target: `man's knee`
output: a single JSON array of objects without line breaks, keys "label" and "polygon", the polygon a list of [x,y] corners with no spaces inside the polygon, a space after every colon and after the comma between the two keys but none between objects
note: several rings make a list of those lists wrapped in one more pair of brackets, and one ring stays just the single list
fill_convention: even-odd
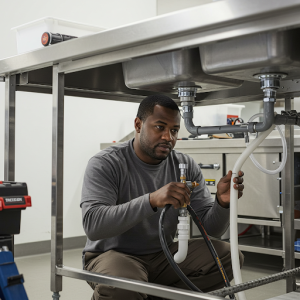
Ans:
[{"label": "man's knee", "polygon": [[[230,244],[228,243],[224,243],[224,253],[225,255],[224,257],[220,258],[224,268],[230,282],[233,278],[232,261],[230,246]],[[239,256],[240,268],[242,268],[244,261],[244,256],[240,250],[239,251]],[[227,254],[225,254],[226,253],[227,251]]]},{"label": "man's knee", "polygon": [[[219,256],[226,273],[229,280],[230,282],[233,278],[232,261],[231,252],[231,248],[230,250],[231,245],[229,243],[222,241],[218,241],[214,240],[213,243]],[[239,257],[240,267],[242,268],[244,261],[244,256],[240,250],[239,251]]]},{"label": "man's knee", "polygon": [[[213,243],[217,253],[221,260],[225,260],[224,261],[225,264],[230,261],[231,264],[231,255],[230,244],[226,242],[223,241],[213,240]],[[239,257],[240,265],[242,268],[244,261],[244,256],[240,250],[239,251]]]},{"label": "man's knee", "polygon": [[[142,262],[132,256],[121,253],[112,250],[102,254],[97,257],[88,265],[87,270],[101,274],[106,275],[131,279],[148,282],[148,274],[146,269]],[[146,298],[146,295],[105,285],[93,283],[89,283],[94,290],[93,300],[112,299],[125,299],[140,300]]]},{"label": "man's knee", "polygon": [[93,260],[91,264],[88,265],[87,270],[90,271],[107,275],[114,276],[143,281],[148,281],[148,273],[142,261],[139,260],[132,256],[122,253],[111,250],[100,255]]},{"label": "man's knee", "polygon": [[241,269],[244,263],[244,257],[243,253],[239,250],[239,257],[240,265]]}]

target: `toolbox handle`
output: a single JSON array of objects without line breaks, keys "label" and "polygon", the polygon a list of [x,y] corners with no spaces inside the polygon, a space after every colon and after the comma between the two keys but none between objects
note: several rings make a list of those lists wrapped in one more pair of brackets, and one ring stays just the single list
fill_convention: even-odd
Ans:
[{"label": "toolbox handle", "polygon": [[200,163],[199,165],[201,169],[214,169],[219,170],[220,168],[220,164],[204,164]]},{"label": "toolbox handle", "polygon": [[[31,200],[31,196],[11,196],[9,197],[0,197],[0,211],[2,211],[4,209],[9,209],[24,208],[31,207],[32,205]],[[12,205],[8,205],[5,203],[5,199],[8,199],[12,197],[15,197],[24,199],[24,202],[21,204],[15,203],[17,204]]]},{"label": "toolbox handle", "polygon": [[12,276],[7,278],[7,282],[8,286],[16,285],[18,284],[22,284],[24,282],[24,278],[22,274],[20,274],[18,275]]}]

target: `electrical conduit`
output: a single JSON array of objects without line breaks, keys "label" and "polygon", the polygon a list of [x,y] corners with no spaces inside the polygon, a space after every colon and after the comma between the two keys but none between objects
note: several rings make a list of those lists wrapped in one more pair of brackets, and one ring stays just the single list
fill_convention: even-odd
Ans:
[{"label": "electrical conduit", "polygon": [[[238,190],[234,190],[234,184],[233,179],[238,176],[239,169],[241,171],[242,166],[246,160],[251,154],[270,133],[275,127],[273,124],[268,130],[259,134],[258,138],[251,142],[241,155],[236,162],[232,171],[231,187],[230,198],[230,237],[231,253],[233,274],[235,280],[235,284],[241,284],[242,280],[240,268],[239,256],[238,247],[238,232],[237,219],[238,211],[237,209],[238,205],[237,200],[238,202]],[[243,291],[238,293],[239,300],[247,300]]]}]

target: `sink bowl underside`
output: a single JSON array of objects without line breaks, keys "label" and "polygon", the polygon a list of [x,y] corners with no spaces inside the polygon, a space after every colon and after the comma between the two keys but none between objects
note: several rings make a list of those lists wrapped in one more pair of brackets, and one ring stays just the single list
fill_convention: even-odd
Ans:
[{"label": "sink bowl underside", "polygon": [[209,74],[222,77],[240,79],[247,81],[258,81],[252,76],[259,73],[283,73],[287,74],[286,80],[300,78],[300,44],[299,40],[300,32],[299,28],[287,31],[269,32],[246,36],[204,45],[200,46],[201,63],[204,71]]},{"label": "sink bowl underside", "polygon": [[182,86],[195,86],[199,87],[198,93],[237,87],[241,85],[243,81],[234,79],[223,78],[209,75],[203,72],[200,61],[199,48],[189,49],[181,50],[143,57],[139,58],[123,63],[123,72],[126,86],[133,89],[138,89],[154,91],[158,92],[177,93],[177,87]]}]

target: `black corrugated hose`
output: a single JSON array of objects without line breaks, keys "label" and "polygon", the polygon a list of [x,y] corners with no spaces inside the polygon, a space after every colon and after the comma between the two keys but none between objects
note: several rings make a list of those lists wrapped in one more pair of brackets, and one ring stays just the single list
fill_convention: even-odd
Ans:
[{"label": "black corrugated hose", "polygon": [[[224,296],[229,295],[231,298],[235,296],[229,294],[231,294],[249,289],[280,280],[296,274],[300,272],[300,267],[289,270],[254,280],[234,286],[230,286],[227,276],[219,258],[200,220],[194,210],[188,204],[187,208],[191,215],[193,220],[196,224],[202,234],[207,245],[213,257],[216,262],[220,272],[224,280],[223,273],[220,271],[223,270],[226,280],[227,284],[225,283],[226,287],[209,293],[213,295],[226,297]],[[203,292],[199,289],[188,279],[175,262],[166,242],[163,226],[164,219],[166,211],[172,206],[168,204],[163,210],[160,217],[159,224],[159,236],[162,247],[168,261],[182,281],[192,290],[194,291]]]},{"label": "black corrugated hose", "polygon": [[170,251],[167,244],[164,231],[164,225],[163,227],[165,214],[167,211],[171,206],[171,204],[167,204],[163,210],[162,210],[159,221],[159,236],[161,245],[164,252],[169,263],[180,278],[191,290],[196,291],[203,293],[202,291],[191,282],[181,270],[175,262],[173,258],[173,256]]},{"label": "black corrugated hose", "polygon": [[[196,213],[190,205],[187,205],[187,209],[189,212],[194,222],[200,231],[207,246],[217,266],[226,287],[230,287],[230,282],[227,275],[225,270],[217,253],[209,237],[206,232],[205,228],[204,228],[200,219],[197,215]],[[233,294],[228,296],[232,299],[235,299],[235,296]]]},{"label": "black corrugated hose", "polygon": [[236,293],[250,289],[256,287],[281,280],[295,275],[299,273],[300,273],[300,267],[299,267],[292,269],[282,272],[264,277],[247,282],[243,283],[233,286],[229,287],[225,287],[221,289],[210,292],[209,293],[209,294],[224,297],[229,294]]},{"label": "black corrugated hose", "polygon": [[[174,270],[180,278],[191,290],[201,292],[203,292],[197,287],[188,279],[175,262],[166,242],[166,240],[163,226],[165,214],[171,206],[169,203],[162,211],[159,221],[159,236],[162,248],[166,256],[168,261]],[[193,220],[200,231],[216,263],[220,273],[224,281],[226,287],[230,287],[230,283],[227,276],[224,268],[213,245],[206,232],[200,220],[195,212],[188,204],[187,208],[191,215]],[[235,299],[234,295],[230,295],[230,299]]]}]

